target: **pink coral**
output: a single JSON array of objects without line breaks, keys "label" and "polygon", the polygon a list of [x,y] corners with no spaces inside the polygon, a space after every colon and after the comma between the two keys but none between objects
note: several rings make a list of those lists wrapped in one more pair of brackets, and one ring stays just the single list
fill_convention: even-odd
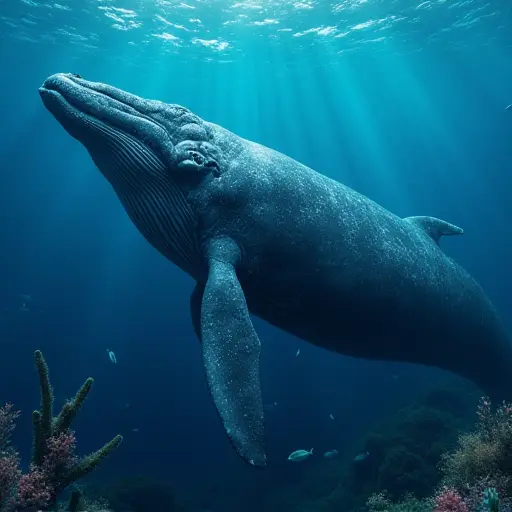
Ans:
[{"label": "pink coral", "polygon": [[47,452],[43,460],[43,470],[50,475],[58,475],[60,471],[73,465],[76,461],[75,453],[76,439],[74,432],[70,431],[67,431],[54,436],[49,437],[47,441]]},{"label": "pink coral", "polygon": [[21,475],[21,472],[19,468],[19,458],[15,452],[2,452],[0,455],[0,504],[8,502],[14,493],[19,479]]},{"label": "pink coral", "polygon": [[9,448],[10,437],[15,427],[15,422],[19,415],[19,411],[12,411],[12,404],[8,403],[0,408],[0,507],[7,503],[9,503],[16,490],[16,487],[21,474],[19,467],[19,458],[16,452]]},{"label": "pink coral", "polygon": [[31,466],[30,472],[20,477],[18,484],[18,490],[16,498],[16,505],[19,507],[30,507],[45,508],[55,493],[55,489],[59,484],[58,478],[61,471],[69,467],[76,461],[74,453],[76,440],[74,432],[68,431],[49,437],[47,441],[47,452],[45,456],[41,467]]},{"label": "pink coral", "polygon": [[43,471],[33,466],[30,470],[30,472],[21,476],[18,483],[18,491],[16,499],[16,505],[20,508],[30,507],[41,508],[45,508],[51,500],[52,490],[48,481],[48,475]]},{"label": "pink coral", "polygon": [[441,492],[435,497],[435,507],[434,512],[469,512],[468,507],[461,496],[453,489],[446,487],[441,490]]}]

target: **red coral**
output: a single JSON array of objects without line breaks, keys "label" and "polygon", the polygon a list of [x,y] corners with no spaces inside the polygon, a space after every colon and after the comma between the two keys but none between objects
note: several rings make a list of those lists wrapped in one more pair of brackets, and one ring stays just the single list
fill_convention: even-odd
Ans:
[{"label": "red coral", "polygon": [[453,489],[445,487],[435,498],[435,508],[434,512],[469,512],[468,507],[461,496]]}]

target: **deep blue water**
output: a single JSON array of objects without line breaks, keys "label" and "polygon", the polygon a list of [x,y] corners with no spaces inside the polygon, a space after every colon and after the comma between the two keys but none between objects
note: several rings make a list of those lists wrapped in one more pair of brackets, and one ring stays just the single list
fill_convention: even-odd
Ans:
[{"label": "deep blue water", "polygon": [[[49,363],[58,402],[73,394],[86,376],[95,377],[95,386],[77,422],[78,450],[85,453],[120,432],[125,442],[96,475],[110,478],[127,474],[152,474],[172,483],[181,493],[194,495],[213,511],[262,510],[261,498],[295,482],[309,468],[287,463],[288,453],[299,448],[355,450],[351,443],[368,427],[446,376],[439,371],[398,364],[354,360],[320,350],[254,320],[263,345],[262,378],[265,403],[278,402],[276,409],[267,413],[269,468],[258,472],[241,461],[230,447],[207,392],[198,343],[191,328],[188,303],[194,282],[149,246],[129,220],[110,187],[80,144],[69,137],[43,106],[37,91],[45,77],[56,72],[75,72],[90,80],[105,82],[143,96],[184,105],[203,118],[280,151],[361,192],[401,216],[431,214],[463,227],[466,235],[443,241],[443,247],[479,280],[510,326],[512,259],[511,203],[512,111],[504,108],[512,102],[512,4],[508,2],[333,1],[278,2],[103,0],[47,2],[0,0],[0,279],[0,397],[24,411],[14,441],[28,457],[31,439],[30,411],[38,404],[37,377],[33,368],[33,350],[42,349]],[[20,311],[20,293],[31,295],[30,312]],[[108,360],[107,348],[116,351],[117,367]]]}]

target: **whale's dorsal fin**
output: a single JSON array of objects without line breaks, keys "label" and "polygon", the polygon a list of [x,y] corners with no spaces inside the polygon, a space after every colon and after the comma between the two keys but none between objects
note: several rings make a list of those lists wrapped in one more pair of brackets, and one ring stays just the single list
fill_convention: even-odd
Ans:
[{"label": "whale's dorsal fin", "polygon": [[464,233],[463,229],[457,226],[442,220],[433,217],[425,216],[411,216],[403,219],[421,228],[437,245],[441,236],[446,235],[448,236],[453,235],[460,235]]}]

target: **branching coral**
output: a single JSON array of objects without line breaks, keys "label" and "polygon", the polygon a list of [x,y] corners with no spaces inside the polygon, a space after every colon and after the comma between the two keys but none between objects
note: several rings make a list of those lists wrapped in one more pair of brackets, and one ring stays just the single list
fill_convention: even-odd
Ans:
[{"label": "branching coral", "polygon": [[55,506],[57,497],[62,490],[97,467],[103,458],[121,444],[122,438],[119,434],[94,453],[79,459],[75,454],[76,437],[70,429],[72,421],[88,395],[93,383],[93,379],[87,379],[74,398],[66,403],[57,417],[53,417],[53,393],[49,378],[48,367],[41,352],[36,350],[35,359],[39,378],[41,394],[41,408],[33,413],[33,453],[29,473],[21,474],[18,454],[10,448],[9,441],[18,413],[13,411],[10,404],[0,408],[0,512],[11,512],[30,507],[46,510]]},{"label": "branching coral", "polygon": [[461,436],[456,449],[443,457],[444,482],[464,494],[468,494],[476,487],[493,487],[497,489],[501,497],[512,497],[512,480],[510,476],[512,468],[512,408],[511,404],[503,403],[493,414],[490,400],[482,397],[477,411],[478,421],[475,431]]}]

